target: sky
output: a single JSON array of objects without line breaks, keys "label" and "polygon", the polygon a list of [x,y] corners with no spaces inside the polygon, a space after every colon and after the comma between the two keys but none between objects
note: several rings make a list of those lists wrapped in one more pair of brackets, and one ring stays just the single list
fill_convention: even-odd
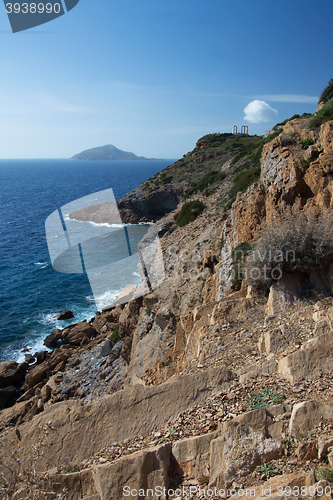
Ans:
[{"label": "sky", "polygon": [[0,2],[0,158],[68,158],[83,150],[107,144],[148,157],[177,159],[193,149],[197,140],[205,134],[216,132],[231,132],[233,125],[248,125],[250,134],[262,134],[277,123],[295,114],[315,111],[319,95],[333,76],[332,60],[333,34],[333,3],[329,0],[277,0],[273,2],[258,0],[248,1],[212,0],[206,4],[195,0],[169,0],[165,2],[149,0],[81,0],[76,7],[61,17],[41,26],[12,34],[4,3]]}]

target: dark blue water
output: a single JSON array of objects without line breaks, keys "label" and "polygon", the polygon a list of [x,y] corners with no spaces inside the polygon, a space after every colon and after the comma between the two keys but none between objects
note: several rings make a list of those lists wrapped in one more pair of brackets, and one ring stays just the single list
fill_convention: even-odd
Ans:
[{"label": "dark blue water", "polygon": [[22,358],[21,350],[25,347],[31,348],[31,353],[42,348],[44,337],[56,327],[62,328],[70,323],[56,322],[53,316],[65,309],[71,309],[75,315],[75,321],[92,318],[96,308],[87,275],[58,273],[51,267],[45,235],[45,220],[55,210],[76,199],[101,190],[112,188],[117,200],[151,176],[174,162],[174,160],[148,161],[78,162],[66,160],[0,160],[0,319],[0,361]]}]

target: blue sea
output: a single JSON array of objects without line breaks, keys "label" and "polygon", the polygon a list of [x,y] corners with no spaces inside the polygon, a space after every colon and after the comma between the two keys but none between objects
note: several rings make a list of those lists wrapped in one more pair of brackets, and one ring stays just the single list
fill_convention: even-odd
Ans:
[{"label": "blue sea", "polygon": [[[43,340],[54,328],[63,328],[69,324],[93,317],[97,308],[88,279],[87,274],[65,274],[55,271],[51,264],[45,234],[45,221],[50,214],[64,205],[77,199],[111,187],[117,200],[145,180],[174,162],[176,160],[124,161],[72,161],[63,159],[39,160],[0,160],[0,319],[0,361],[24,359],[23,349],[28,348],[30,353],[45,349]],[[127,282],[140,282],[140,276],[132,269],[124,269],[98,301],[98,305],[109,305]],[[54,316],[65,309],[73,310],[75,317],[72,321],[56,321]]]}]

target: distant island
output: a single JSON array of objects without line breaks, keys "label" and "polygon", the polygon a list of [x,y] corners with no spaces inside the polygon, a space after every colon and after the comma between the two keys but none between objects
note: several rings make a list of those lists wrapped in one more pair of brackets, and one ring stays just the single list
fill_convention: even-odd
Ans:
[{"label": "distant island", "polygon": [[79,160],[83,161],[94,160],[106,161],[127,160],[154,160],[154,158],[147,158],[140,156],[138,156],[131,152],[127,152],[119,149],[112,145],[104,145],[106,146],[97,147],[90,149],[84,151],[80,153],[73,156],[70,160]]}]

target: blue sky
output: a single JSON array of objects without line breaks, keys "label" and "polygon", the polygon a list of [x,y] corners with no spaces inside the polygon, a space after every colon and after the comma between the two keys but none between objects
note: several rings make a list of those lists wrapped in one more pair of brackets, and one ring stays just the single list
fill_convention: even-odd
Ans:
[{"label": "blue sky", "polygon": [[[230,132],[233,125],[249,125],[249,133],[262,134],[276,123],[296,113],[313,112],[321,92],[333,75],[332,65],[333,19],[333,2],[323,0],[237,1],[212,0],[207,4],[197,1],[170,0],[166,2],[147,0],[80,0],[79,4],[67,14],[45,25],[12,35],[4,4],[0,4],[0,158],[67,158],[85,149],[107,144],[148,157],[178,158],[192,149],[199,137],[212,132]],[[250,103],[249,112],[245,115],[244,110]],[[267,104],[252,103],[256,100]]]}]

